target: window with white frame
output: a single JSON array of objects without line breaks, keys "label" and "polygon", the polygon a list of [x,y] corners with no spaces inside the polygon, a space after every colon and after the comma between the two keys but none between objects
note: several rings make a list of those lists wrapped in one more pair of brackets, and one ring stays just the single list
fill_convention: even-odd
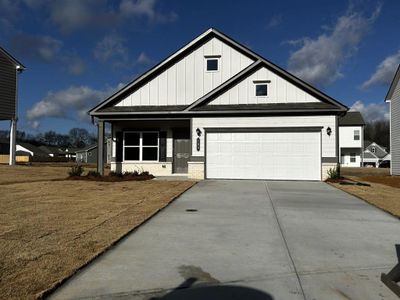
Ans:
[{"label": "window with white frame", "polygon": [[356,153],[351,153],[350,156],[350,162],[355,163],[356,161]]},{"label": "window with white frame", "polygon": [[142,132],[136,131],[130,132],[124,132],[123,150],[123,161],[158,161],[159,149],[159,133],[154,131],[146,131]]},{"label": "window with white frame", "polygon": [[375,153],[376,151],[375,147],[372,147],[371,149],[372,153]]},{"label": "window with white frame", "polygon": [[354,130],[354,140],[360,140],[360,130]]},{"label": "window with white frame", "polygon": [[221,56],[205,56],[206,64],[206,71],[209,72],[215,72],[219,71],[220,57]]}]

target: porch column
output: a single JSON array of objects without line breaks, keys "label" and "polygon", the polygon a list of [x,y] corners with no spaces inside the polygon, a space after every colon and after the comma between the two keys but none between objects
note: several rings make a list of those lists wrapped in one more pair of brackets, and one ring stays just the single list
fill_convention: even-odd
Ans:
[{"label": "porch column", "polygon": [[101,174],[103,177],[104,173],[104,135],[105,131],[104,126],[104,121],[100,120],[99,120],[97,125],[98,127],[98,138],[97,143],[98,141],[97,147],[98,151],[97,156],[97,172]]},{"label": "porch column", "polygon": [[16,156],[15,158],[16,152],[16,124],[17,122],[15,118],[13,118],[10,123],[10,142],[9,161],[9,165],[15,165],[16,161]]}]

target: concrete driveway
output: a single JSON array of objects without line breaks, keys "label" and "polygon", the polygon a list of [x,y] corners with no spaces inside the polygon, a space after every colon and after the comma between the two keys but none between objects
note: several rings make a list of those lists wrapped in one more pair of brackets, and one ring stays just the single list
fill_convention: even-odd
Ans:
[{"label": "concrete driveway", "polygon": [[67,282],[51,296],[55,299],[97,298],[102,299],[256,299],[264,300],[275,299],[397,299],[380,281],[380,273],[389,271],[397,262],[394,245],[400,242],[400,221],[352,196],[321,182],[212,181],[202,181],[183,195],[167,208]]}]

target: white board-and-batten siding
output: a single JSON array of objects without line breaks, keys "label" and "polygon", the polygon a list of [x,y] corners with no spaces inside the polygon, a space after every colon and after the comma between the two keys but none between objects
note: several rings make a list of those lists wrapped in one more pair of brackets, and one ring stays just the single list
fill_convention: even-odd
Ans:
[{"label": "white board-and-batten siding", "polygon": [[400,175],[400,80],[396,86],[390,103],[391,131],[391,171],[392,175]]},{"label": "white board-and-batten siding", "polygon": [[[281,117],[277,116],[267,117],[250,117],[200,118],[193,118],[192,123],[192,156],[204,156],[205,140],[204,130],[208,128],[267,128],[300,127],[322,127],[321,138],[321,153],[322,157],[336,157],[336,135],[337,133],[335,129],[336,120],[336,116],[330,115],[324,116],[289,116]],[[198,127],[203,133],[200,137],[200,150],[197,151],[196,141],[198,137],[196,131]],[[329,126],[332,130],[332,134],[330,136],[326,134],[326,130]]]},{"label": "white board-and-batten siding", "polygon": [[[234,49],[217,38],[213,38],[189,54],[125,98],[115,105],[118,106],[148,106],[185,105],[189,105],[244,69],[254,62],[253,60]],[[206,72],[206,56],[219,56],[219,70],[215,72]]]},{"label": "white board-and-batten siding", "polygon": [[[263,67],[258,70],[225,92],[209,103],[211,105],[249,104],[285,103],[299,103],[320,102],[318,99],[301,89],[295,86],[295,85],[266,68]],[[255,94],[255,84],[260,81],[268,81],[267,86],[268,92],[266,97],[257,97]]]}]

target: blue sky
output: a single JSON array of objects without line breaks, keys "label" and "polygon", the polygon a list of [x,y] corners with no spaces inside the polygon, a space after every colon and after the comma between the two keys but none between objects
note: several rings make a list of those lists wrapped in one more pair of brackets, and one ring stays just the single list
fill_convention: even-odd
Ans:
[{"label": "blue sky", "polygon": [[[0,0],[0,45],[4,47],[28,68],[20,77],[19,90],[19,129],[34,133],[49,130],[66,132],[73,127],[84,127],[92,131],[96,130],[86,115],[87,110],[210,27],[214,27],[249,47],[266,58],[314,85],[343,103],[362,111],[367,120],[387,118],[387,107],[383,101],[394,72],[400,61],[400,41],[398,37],[400,1],[311,1],[307,0],[299,1],[219,1],[115,0]],[[0,122],[0,128],[8,128],[8,122]]]}]

